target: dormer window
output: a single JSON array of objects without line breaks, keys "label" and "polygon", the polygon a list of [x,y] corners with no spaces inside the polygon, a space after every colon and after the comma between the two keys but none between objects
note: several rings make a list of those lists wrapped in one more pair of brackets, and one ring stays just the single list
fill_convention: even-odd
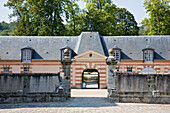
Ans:
[{"label": "dormer window", "polygon": [[146,46],[143,50],[143,56],[144,62],[153,62],[154,56],[154,49],[148,46]]},{"label": "dormer window", "polygon": [[114,50],[113,55],[116,61],[120,61],[120,50]]},{"label": "dormer window", "polygon": [[27,48],[23,48],[21,51],[21,54],[22,62],[31,62],[32,60],[32,55],[33,49],[29,47],[25,47]]},{"label": "dormer window", "polygon": [[119,48],[115,45],[113,48],[113,52],[112,53],[114,54],[112,54],[114,57],[116,61],[120,61],[121,59],[121,49]]}]

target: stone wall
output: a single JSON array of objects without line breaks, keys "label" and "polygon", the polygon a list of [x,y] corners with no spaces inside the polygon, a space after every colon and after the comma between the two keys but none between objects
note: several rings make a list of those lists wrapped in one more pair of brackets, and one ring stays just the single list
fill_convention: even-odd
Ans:
[{"label": "stone wall", "polygon": [[24,84],[23,85],[24,81],[24,77],[11,75],[4,75],[0,74],[0,93],[5,93],[16,92],[20,90],[23,90]]},{"label": "stone wall", "polygon": [[122,102],[132,102],[151,103],[170,103],[170,74],[135,74],[121,73],[117,73],[116,76],[116,81],[115,86],[116,84],[116,90],[113,90],[109,97],[111,101]]},{"label": "stone wall", "polygon": [[49,101],[51,102],[60,101],[64,101],[66,98],[63,91],[63,93],[58,93],[59,88],[59,84],[60,82],[58,76],[59,78],[59,73],[55,74],[49,73],[37,73],[19,74],[14,73],[12,74],[0,74],[0,103],[22,102],[41,102],[45,101],[45,102]]},{"label": "stone wall", "polygon": [[55,92],[56,88],[59,87],[59,83],[58,76],[31,76],[30,79],[30,85],[29,92],[32,92],[30,93],[35,92]]}]

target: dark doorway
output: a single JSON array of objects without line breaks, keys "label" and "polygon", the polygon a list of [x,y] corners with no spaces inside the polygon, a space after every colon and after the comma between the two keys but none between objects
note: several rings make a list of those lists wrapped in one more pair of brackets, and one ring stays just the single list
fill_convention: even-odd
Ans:
[{"label": "dark doorway", "polygon": [[85,69],[82,74],[82,89],[99,89],[99,72],[95,69]]}]

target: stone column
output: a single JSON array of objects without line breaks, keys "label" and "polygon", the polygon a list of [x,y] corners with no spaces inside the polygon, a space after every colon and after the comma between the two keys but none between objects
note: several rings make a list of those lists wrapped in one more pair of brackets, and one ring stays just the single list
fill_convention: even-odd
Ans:
[{"label": "stone column", "polygon": [[67,97],[70,97],[71,95],[70,80],[70,73],[71,65],[72,61],[71,63],[71,58],[69,56],[69,50],[66,48],[64,51],[64,56],[62,62],[62,66],[63,70],[62,70],[64,73],[64,77],[62,82],[64,83],[62,83],[65,94]]},{"label": "stone column", "polygon": [[108,92],[108,97],[110,97],[114,92],[115,94],[116,88],[116,84],[115,77],[116,75],[114,71],[116,70],[115,66],[117,63],[115,60],[115,59],[112,54],[113,54],[113,49],[111,49],[113,48],[109,49],[109,56],[106,61],[106,62],[108,66],[108,86],[107,84]]},{"label": "stone column", "polygon": [[26,73],[23,78],[24,78],[24,85],[23,90],[23,94],[25,94],[29,93],[30,89],[30,75],[29,77]]},{"label": "stone column", "polygon": [[150,96],[153,96],[155,94],[153,94],[155,90],[155,75],[149,74],[148,73],[147,77],[148,89],[149,87],[148,92],[149,97]]}]

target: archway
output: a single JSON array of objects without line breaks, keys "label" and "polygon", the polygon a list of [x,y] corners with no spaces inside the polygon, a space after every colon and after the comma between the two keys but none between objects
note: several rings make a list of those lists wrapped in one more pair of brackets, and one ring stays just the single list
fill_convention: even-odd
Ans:
[{"label": "archway", "polygon": [[143,74],[156,74],[156,70],[150,67],[148,67],[144,68],[141,72]]},{"label": "archway", "polygon": [[99,77],[99,72],[95,69],[85,69],[82,74],[82,89],[99,89],[99,80],[100,82]]}]

